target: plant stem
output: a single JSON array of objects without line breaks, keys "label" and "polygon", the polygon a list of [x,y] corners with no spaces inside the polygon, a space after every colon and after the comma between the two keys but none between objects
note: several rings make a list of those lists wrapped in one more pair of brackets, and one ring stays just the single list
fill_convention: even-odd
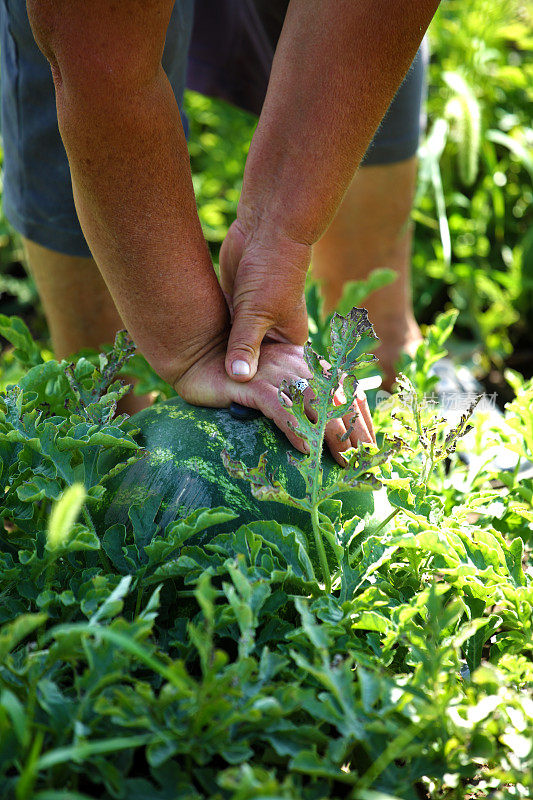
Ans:
[{"label": "plant stem", "polygon": [[374,536],[378,534],[398,513],[401,510],[400,507],[396,507],[379,525],[373,534]]},{"label": "plant stem", "polygon": [[[379,525],[375,531],[373,532],[372,536],[376,536],[397,514],[401,510],[400,507],[396,507]],[[350,566],[353,566],[354,562],[358,555],[361,549],[363,542],[361,542],[356,549],[349,558],[349,562]]]},{"label": "plant stem", "polygon": [[317,420],[317,428],[319,425],[319,434],[315,453],[311,450],[310,458],[314,458],[314,464],[311,497],[311,518],[313,531],[315,542],[318,552],[325,584],[325,591],[329,594],[331,591],[331,577],[322,537],[318,515],[318,506],[321,501],[320,495],[322,487],[322,470],[321,466],[322,454],[324,443],[325,431],[328,420],[326,411],[324,418]]},{"label": "plant stem", "polygon": [[142,599],[144,590],[142,586],[139,586],[137,594],[135,611],[134,614],[134,619],[138,616],[140,612]]},{"label": "plant stem", "polygon": [[517,461],[513,469],[512,475],[513,479],[513,486],[516,486],[521,463],[520,455],[519,457],[517,454]]},{"label": "plant stem", "polygon": [[318,504],[314,503],[311,512],[311,516],[313,531],[315,542],[318,552],[324,579],[326,593],[330,594],[331,588],[331,577],[321,533],[318,516]]},{"label": "plant stem", "polygon": [[[82,514],[83,518],[87,525],[97,538],[99,538],[97,533],[93,522],[88,510],[84,504],[82,507]],[[113,568],[104,550],[100,547],[99,552],[99,558],[103,567],[106,572],[112,572]]]},{"label": "plant stem", "polygon": [[533,505],[533,491],[527,488],[518,482],[513,488],[514,488],[522,499],[529,504]]},{"label": "plant stem", "polygon": [[397,758],[404,749],[412,740],[412,739],[433,721],[433,716],[428,719],[413,723],[406,728],[395,738],[394,738],[360,778],[349,798],[356,798],[361,791],[366,791],[393,760]]},{"label": "plant stem", "polygon": [[82,515],[86,524],[95,535],[97,535],[95,527],[91,517],[85,505],[83,505],[82,508]]},{"label": "plant stem", "polygon": [[47,500],[43,499],[37,513],[37,524],[41,529],[41,525],[46,528],[45,522],[47,515],[49,506]]}]

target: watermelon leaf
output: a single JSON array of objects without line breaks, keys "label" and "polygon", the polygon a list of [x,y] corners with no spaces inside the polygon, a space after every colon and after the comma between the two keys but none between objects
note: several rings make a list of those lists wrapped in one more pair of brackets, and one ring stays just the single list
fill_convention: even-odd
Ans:
[{"label": "watermelon leaf", "polygon": [[[324,546],[324,537],[332,545],[340,568],[342,560],[342,548],[335,547],[334,536],[327,516],[319,512],[320,505],[336,496],[339,492],[356,489],[379,489],[382,485],[374,473],[400,445],[399,441],[381,451],[374,447],[361,446],[347,455],[347,470],[335,469],[335,477],[323,485],[322,455],[327,424],[333,419],[344,417],[352,411],[356,414],[357,368],[377,359],[367,352],[374,347],[377,339],[365,309],[354,308],[345,316],[334,314],[330,324],[330,345],[327,350],[329,363],[323,362],[308,342],[304,349],[304,357],[312,376],[308,383],[315,397],[311,400],[314,419],[309,418],[304,396],[308,382],[283,380],[278,391],[279,400],[294,420],[289,427],[308,444],[309,454],[301,459],[289,454],[289,461],[300,473],[304,481],[306,491],[304,497],[295,497],[268,473],[267,454],[262,454],[257,467],[250,468],[231,457],[226,450],[222,455],[224,464],[232,477],[244,479],[250,483],[252,494],[258,499],[271,500],[295,507],[310,513],[315,547],[318,553],[325,587],[328,594],[331,589],[331,573]],[[345,399],[339,403],[336,393],[342,387]]]}]

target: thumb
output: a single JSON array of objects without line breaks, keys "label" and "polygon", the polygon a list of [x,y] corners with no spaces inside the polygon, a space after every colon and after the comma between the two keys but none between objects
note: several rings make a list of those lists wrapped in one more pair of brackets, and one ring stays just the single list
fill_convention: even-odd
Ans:
[{"label": "thumb", "polygon": [[235,310],[234,318],[230,332],[225,362],[225,366],[228,376],[234,380],[244,382],[250,380],[256,374],[261,344],[266,333],[272,326],[272,320],[266,317],[242,308]]}]

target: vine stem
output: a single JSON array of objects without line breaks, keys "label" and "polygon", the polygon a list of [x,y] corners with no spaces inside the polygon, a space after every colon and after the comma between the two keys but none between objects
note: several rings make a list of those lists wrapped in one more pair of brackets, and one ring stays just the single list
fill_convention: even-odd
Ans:
[{"label": "vine stem", "polygon": [[82,515],[87,525],[90,529],[92,533],[96,535],[96,530],[94,524],[90,515],[87,508],[83,504],[82,509]]},{"label": "vine stem", "polygon": [[315,542],[318,552],[325,583],[325,589],[328,594],[331,592],[331,577],[328,564],[318,517],[318,504],[315,503],[311,510],[311,516],[313,531]]},{"label": "vine stem", "polygon": [[[97,538],[99,538],[90,514],[84,503],[82,507],[82,514],[83,518],[87,525]],[[113,571],[111,563],[102,547],[98,550],[99,558],[104,570],[108,571]]]},{"label": "vine stem", "polygon": [[372,535],[377,535],[399,512],[401,510],[400,507],[397,507],[382,521]]},{"label": "vine stem", "polygon": [[138,588],[136,601],[136,605],[134,614],[134,618],[135,618],[140,614],[142,600],[144,589],[141,585]]},{"label": "vine stem", "polygon": [[[379,525],[373,533],[372,535],[375,536],[396,516],[401,509],[400,507],[396,507]],[[353,553],[349,557],[349,563],[351,567],[354,563],[361,550],[362,542]]]},{"label": "vine stem", "polygon": [[393,760],[397,758],[407,746],[415,737],[419,733],[432,722],[435,716],[433,715],[428,719],[412,723],[388,744],[358,781],[352,793],[349,797],[354,800],[358,797],[360,792],[366,791]]},{"label": "vine stem", "polygon": [[[314,538],[318,553],[325,584],[325,590],[328,595],[331,591],[331,576],[324,546],[318,515],[318,506],[321,501],[320,495],[322,487],[322,473],[321,469],[322,451],[324,443],[325,431],[328,420],[326,414],[325,419],[316,421],[319,428],[317,440],[314,444],[316,445],[311,494],[311,518]],[[313,458],[311,454],[308,458]]]}]

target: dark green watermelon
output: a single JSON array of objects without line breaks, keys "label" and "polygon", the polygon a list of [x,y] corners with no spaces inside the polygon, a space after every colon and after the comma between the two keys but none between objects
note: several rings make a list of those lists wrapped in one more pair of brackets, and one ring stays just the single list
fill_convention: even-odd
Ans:
[{"label": "dark green watermelon", "polygon": [[[246,481],[231,478],[222,463],[221,454],[224,449],[249,466],[257,466],[261,454],[266,451],[269,471],[295,496],[304,496],[304,481],[295,467],[289,464],[287,454],[289,450],[298,455],[286,438],[271,421],[263,417],[243,421],[233,418],[227,409],[217,409],[192,406],[177,397],[142,410],[131,418],[131,427],[139,429],[137,440],[147,454],[106,482],[107,489],[97,514],[105,528],[118,522],[126,523],[131,505],[153,507],[154,503],[160,506],[155,521],[160,532],[172,521],[186,516],[198,508],[224,506],[236,511],[238,518],[225,526],[224,530],[235,529],[241,524],[263,519],[272,519],[282,524],[293,524],[308,532],[311,527],[310,514],[278,503],[255,500]],[[342,492],[343,517],[347,519],[355,516],[371,518],[374,511],[374,494],[371,489]],[[329,482],[339,468],[328,453],[323,453],[324,484]],[[209,538],[222,529],[206,532]]]}]

